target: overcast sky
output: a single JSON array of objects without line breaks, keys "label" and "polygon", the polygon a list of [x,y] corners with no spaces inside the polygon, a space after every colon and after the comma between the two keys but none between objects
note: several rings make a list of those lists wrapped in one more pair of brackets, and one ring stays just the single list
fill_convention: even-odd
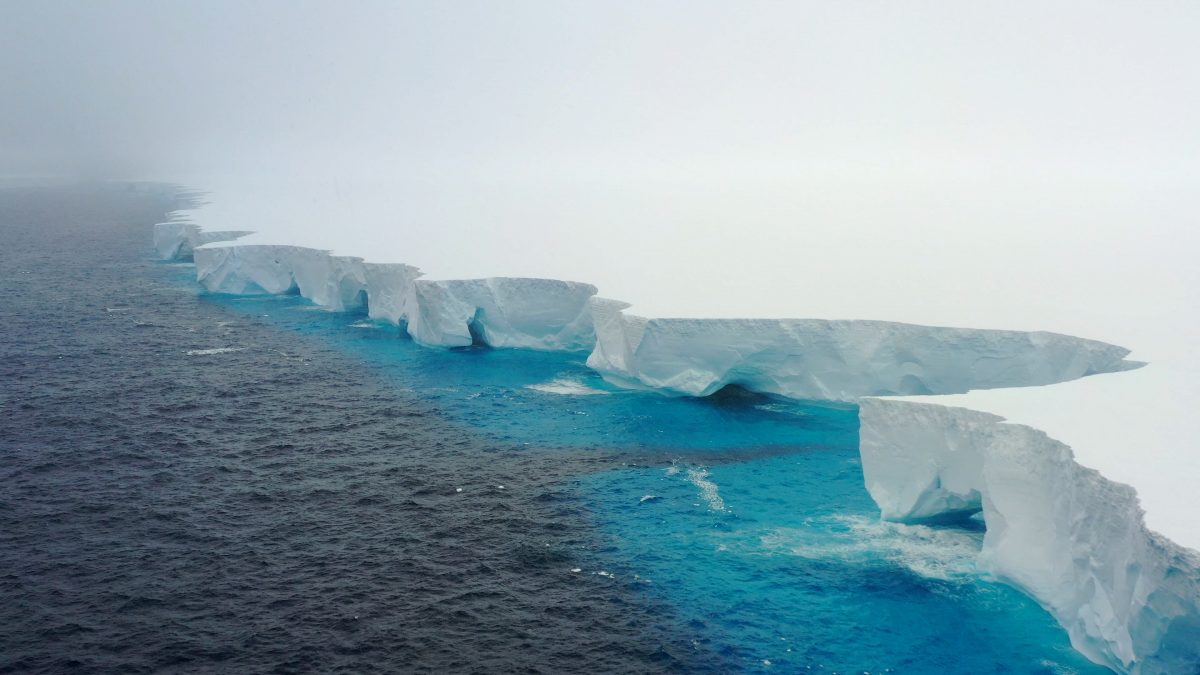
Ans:
[{"label": "overcast sky", "polygon": [[1195,173],[1200,152],[1200,77],[1200,2],[793,2],[274,2],[38,1],[2,0],[0,4],[1,172],[10,173],[86,171],[126,176],[276,174],[281,171],[385,173],[470,168],[505,173],[677,173],[767,175],[810,168],[855,174],[1044,166],[1048,173],[1104,172],[1129,163],[1167,178]]},{"label": "overcast sky", "polygon": [[217,191],[200,218],[211,227],[261,230],[264,239],[314,245],[419,265],[435,276],[527,275],[582,279],[647,311],[675,314],[881,318],[943,324],[1063,330],[1146,349],[1154,340],[1130,326],[1157,327],[1159,336],[1195,335],[1200,218],[1200,2],[428,2],[0,1],[0,174],[74,174],[178,180]]}]

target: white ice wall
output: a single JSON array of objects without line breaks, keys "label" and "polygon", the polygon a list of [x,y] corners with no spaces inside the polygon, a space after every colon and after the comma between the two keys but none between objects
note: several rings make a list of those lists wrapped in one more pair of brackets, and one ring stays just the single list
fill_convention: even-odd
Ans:
[{"label": "white ice wall", "polygon": [[248,231],[204,231],[197,225],[184,221],[170,221],[154,225],[154,244],[156,252],[161,260],[185,259],[191,257],[193,249],[208,243],[234,240],[252,233]]},{"label": "white ice wall", "polygon": [[973,389],[1039,385],[1124,369],[1133,365],[1123,360],[1129,350],[1101,342],[1052,333],[934,327],[882,321],[797,319],[651,319],[624,315],[622,303],[596,298],[591,302],[598,343],[587,363],[614,383],[641,386],[685,395],[706,396],[731,383],[755,391],[802,399],[853,401],[867,395],[957,393]]},{"label": "white ice wall", "polygon": [[[294,292],[332,310],[358,309],[365,298],[370,317],[403,325],[417,343],[443,347],[470,345],[475,340],[494,346],[552,350],[591,349],[588,364],[611,381],[675,394],[706,396],[727,385],[800,399],[859,401],[861,396],[948,393],[999,387],[1018,387],[1076,379],[1138,366],[1124,359],[1128,351],[1108,343],[1045,332],[957,329],[878,321],[649,319],[625,313],[627,303],[595,296],[596,288],[588,283],[519,278],[424,280],[416,266],[366,262],[316,249],[265,244],[197,245],[207,236],[174,222],[159,225],[154,237],[160,255],[195,256],[197,278],[210,291],[235,294]],[[1005,423],[1001,416],[921,402],[861,398],[862,459],[868,489],[886,518],[901,521],[939,520],[982,511],[989,527],[980,561],[982,568],[1023,589],[1051,611],[1068,631],[1074,645],[1091,659],[1127,673],[1191,673],[1188,668],[1200,662],[1200,563],[1196,554],[1146,529],[1134,490],[1075,463],[1068,447],[1029,427]],[[232,240],[243,233],[211,233]]]},{"label": "white ice wall", "polygon": [[591,284],[556,280],[513,278],[491,278],[487,279],[433,281],[419,280],[414,285],[414,301],[408,317],[408,332],[420,344],[440,346],[468,346],[476,337],[490,346],[572,351],[589,349],[594,341],[588,299],[597,292]]},{"label": "white ice wall", "polygon": [[1076,463],[1071,448],[1028,426],[1008,423],[992,414],[927,403],[866,398],[860,401],[861,451],[866,485],[887,519],[910,523],[982,510],[987,529],[980,559],[981,568],[1020,588],[1039,601],[1067,629],[1074,647],[1096,662],[1129,673],[1193,673],[1200,664],[1200,556],[1147,529],[1135,490]]},{"label": "white ice wall", "polygon": [[597,290],[591,284],[547,279],[507,278],[424,281],[418,268],[406,264],[368,263],[357,257],[333,255],[326,251],[296,246],[257,244],[193,246],[203,239],[216,243],[243,233],[213,233],[210,237],[197,232],[194,225],[166,222],[155,227],[155,248],[165,257],[184,257],[190,253],[195,260],[197,279],[208,291],[240,295],[296,293],[332,311],[360,310],[365,301],[369,317],[403,325],[416,342],[428,346],[449,347],[470,346],[475,340],[491,346],[570,351],[590,349],[595,342],[588,300]]}]

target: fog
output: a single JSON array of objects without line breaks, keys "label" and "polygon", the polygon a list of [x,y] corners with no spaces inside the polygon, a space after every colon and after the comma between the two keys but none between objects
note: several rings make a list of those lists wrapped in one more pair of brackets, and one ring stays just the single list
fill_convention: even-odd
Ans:
[{"label": "fog", "polygon": [[259,240],[300,243],[419,265],[432,276],[529,275],[580,279],[656,314],[866,317],[961,325],[1054,329],[1156,349],[1157,335],[1196,333],[1190,310],[1200,286],[1194,269],[1200,196],[1200,6],[1195,3],[438,2],[4,2],[0,14],[0,174],[174,180],[212,192],[211,205],[196,215],[207,227],[259,229]]},{"label": "fog", "polygon": [[1034,171],[1044,178],[1185,180],[1196,173],[1200,137],[1197,130],[1200,9],[1193,3],[1036,3],[374,2],[5,2],[0,15],[0,66],[5,104],[0,111],[4,173],[109,172],[119,178],[291,173],[389,175],[469,170],[529,176],[715,176],[777,181],[815,170],[880,182],[966,172],[982,177]]}]

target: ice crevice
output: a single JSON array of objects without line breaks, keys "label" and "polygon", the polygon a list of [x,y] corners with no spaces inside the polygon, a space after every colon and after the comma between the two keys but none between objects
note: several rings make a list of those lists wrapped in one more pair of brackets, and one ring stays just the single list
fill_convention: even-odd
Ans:
[{"label": "ice crevice", "polygon": [[628,303],[598,296],[595,285],[571,281],[508,277],[432,280],[411,264],[374,262],[298,246],[239,243],[245,231],[205,232],[185,221],[174,220],[155,226],[154,247],[162,260],[194,259],[198,282],[211,292],[234,294],[297,294],[331,311],[365,311],[371,319],[399,326],[419,345],[448,348],[482,344],[494,347],[590,352],[586,364],[616,385],[687,396],[708,396],[729,385],[790,398],[858,403],[860,414],[860,450],[866,487],[887,521],[926,523],[982,513],[987,527],[979,568],[1019,588],[1043,605],[1067,631],[1077,651],[1119,672],[1140,673],[1200,673],[1200,555],[1146,528],[1135,490],[1076,462],[1071,448],[1040,431],[989,413],[896,397],[1051,384],[1138,367],[1124,347],[1058,333],[952,328],[867,320],[647,318],[628,313]]}]

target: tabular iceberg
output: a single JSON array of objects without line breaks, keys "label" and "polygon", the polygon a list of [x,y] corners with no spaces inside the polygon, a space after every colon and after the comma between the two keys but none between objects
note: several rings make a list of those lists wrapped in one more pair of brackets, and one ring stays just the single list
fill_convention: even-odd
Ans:
[{"label": "tabular iceberg", "polygon": [[418,343],[439,346],[468,346],[475,340],[494,347],[511,347],[563,351],[589,350],[594,341],[588,300],[598,290],[590,284],[556,280],[501,277],[485,279],[436,281],[419,280],[415,284],[408,319],[408,332]]},{"label": "tabular iceberg", "polygon": [[181,221],[172,221],[157,224],[154,229],[154,246],[161,260],[187,259],[191,257],[194,249],[205,244],[234,240],[252,233],[248,231],[204,231],[197,225]]},{"label": "tabular iceberg", "polygon": [[[407,264],[368,263],[357,257],[336,256],[322,250],[286,245],[243,244],[188,247],[196,263],[197,279],[208,291],[239,295],[296,293],[331,311],[366,310],[369,317],[403,326],[415,341],[426,346],[459,347],[479,343],[491,346],[570,351],[590,349],[595,341],[588,301],[597,291],[591,284],[559,280],[502,277],[464,280],[424,280],[419,269]],[[168,223],[155,227],[157,248],[180,258],[189,241],[197,241],[194,231]]]},{"label": "tabular iceberg", "polygon": [[155,247],[163,258],[194,256],[198,281],[212,292],[239,294],[296,293],[329,310],[366,310],[371,318],[403,326],[417,343],[450,348],[475,344],[548,350],[592,350],[586,363],[616,385],[706,397],[727,385],[793,398],[859,402],[861,414],[861,451],[867,487],[886,519],[911,522],[955,518],[982,511],[987,527],[980,567],[1021,588],[1044,605],[1068,631],[1074,646],[1094,661],[1131,673],[1193,673],[1200,660],[1200,556],[1146,529],[1134,491],[1074,462],[1070,448],[1029,427],[1007,423],[996,415],[938,405],[871,398],[876,396],[961,393],[969,390],[1049,384],[1137,367],[1123,347],[1055,333],[933,327],[881,321],[650,319],[624,313],[628,303],[599,297],[591,284],[544,279],[510,278],[426,281],[414,265],[373,263],[292,245],[213,245],[241,237],[245,232],[201,232],[195,226],[172,221],[155,227]]},{"label": "tabular iceberg", "polygon": [[1067,630],[1075,648],[1093,660],[1126,673],[1194,673],[1200,664],[1200,556],[1146,529],[1134,488],[1111,481],[1074,461],[1070,448],[1037,430],[988,413],[926,403],[866,398],[860,401],[861,453],[866,486],[887,520],[918,522],[982,511],[987,527],[979,563],[981,568],[1024,590],[1046,607]]},{"label": "tabular iceberg", "polygon": [[600,298],[592,300],[593,322],[597,331],[596,346],[587,363],[615,384],[638,385],[685,395],[706,396],[732,383],[754,391],[801,399],[853,401],[868,395],[959,393],[974,389],[1040,385],[1137,366],[1123,359],[1130,352],[1116,345],[1053,333],[934,327],[881,321],[796,319],[647,319],[623,314],[624,303]]}]

